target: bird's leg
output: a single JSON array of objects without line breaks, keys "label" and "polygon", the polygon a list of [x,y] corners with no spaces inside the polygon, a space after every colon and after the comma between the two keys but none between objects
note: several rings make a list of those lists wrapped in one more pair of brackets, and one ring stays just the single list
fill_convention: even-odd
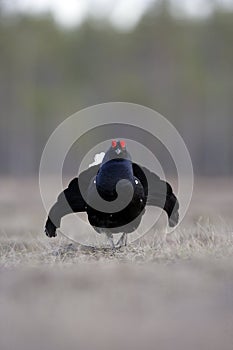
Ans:
[{"label": "bird's leg", "polygon": [[108,241],[110,244],[112,249],[115,250],[116,249],[113,238],[113,234],[111,233],[105,233]]},{"label": "bird's leg", "polygon": [[119,248],[123,246],[126,246],[127,244],[127,234],[125,233],[123,233],[119,240],[120,241],[118,241],[116,246]]}]

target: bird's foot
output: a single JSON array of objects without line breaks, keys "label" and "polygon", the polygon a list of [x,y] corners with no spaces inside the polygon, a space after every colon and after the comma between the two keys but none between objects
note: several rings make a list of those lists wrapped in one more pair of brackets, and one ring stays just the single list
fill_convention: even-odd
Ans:
[{"label": "bird's foot", "polygon": [[117,248],[121,248],[122,246],[126,246],[127,244],[127,234],[125,233],[124,232],[118,241],[116,245]]},{"label": "bird's foot", "polygon": [[113,251],[114,250],[115,251],[116,250],[116,246],[115,246],[113,238],[113,234],[111,233],[106,233],[106,236],[109,243]]}]

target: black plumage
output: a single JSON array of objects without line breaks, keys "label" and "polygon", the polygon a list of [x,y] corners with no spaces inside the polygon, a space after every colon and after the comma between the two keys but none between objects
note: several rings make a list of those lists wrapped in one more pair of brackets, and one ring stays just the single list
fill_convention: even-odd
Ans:
[{"label": "black plumage", "polygon": [[58,197],[57,201],[51,209],[45,227],[45,232],[48,237],[56,237],[56,230],[60,225],[62,217],[73,212],[87,212],[89,223],[93,226],[96,231],[100,233],[105,232],[111,241],[113,248],[112,234],[116,233],[123,232],[122,237],[118,244],[126,243],[126,234],[132,232],[139,226],[143,213],[144,215],[146,205],[156,206],[164,209],[168,216],[169,225],[173,227],[178,223],[179,215],[178,211],[179,207],[178,201],[172,190],[171,186],[156,175],[146,168],[132,162],[131,157],[126,148],[124,141],[113,141],[101,164],[93,166],[81,173],[78,177],[73,179],[68,186]]}]

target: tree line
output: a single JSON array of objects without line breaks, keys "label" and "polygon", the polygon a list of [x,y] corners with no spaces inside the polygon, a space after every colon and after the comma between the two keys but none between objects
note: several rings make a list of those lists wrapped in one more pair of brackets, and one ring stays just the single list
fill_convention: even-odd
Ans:
[{"label": "tree line", "polygon": [[173,123],[183,137],[190,151],[196,173],[202,175],[229,175],[233,173],[233,144],[232,140],[233,122],[233,13],[218,6],[209,17],[204,19],[178,18],[173,16],[168,6],[162,3],[152,6],[133,30],[123,31],[115,29],[109,22],[88,18],[81,26],[70,29],[60,27],[49,14],[40,15],[6,14],[0,6],[0,104],[1,108],[0,129],[0,141],[1,173],[11,175],[32,174],[37,172],[41,153],[48,137],[55,127],[69,115],[83,108],[94,104],[111,101],[126,101],[141,104],[157,110]]}]

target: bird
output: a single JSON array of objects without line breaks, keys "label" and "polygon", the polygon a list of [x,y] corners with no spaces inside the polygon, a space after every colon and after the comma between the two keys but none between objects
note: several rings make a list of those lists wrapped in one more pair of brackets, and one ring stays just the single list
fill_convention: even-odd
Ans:
[{"label": "bird", "polygon": [[[45,232],[48,237],[57,237],[56,229],[60,227],[62,217],[68,214],[80,212],[86,212],[90,224],[98,234],[105,234],[112,249],[120,248],[127,245],[127,235],[137,229],[145,212],[146,206],[155,206],[164,210],[167,214],[169,226],[174,227],[179,223],[179,203],[170,184],[145,167],[133,162],[124,140],[116,140],[114,139],[106,153],[101,153],[101,163],[93,165],[79,174],[79,176],[72,179],[67,188],[59,194],[57,200],[50,210],[45,225]],[[113,235],[121,232],[121,237],[115,245]]]}]

